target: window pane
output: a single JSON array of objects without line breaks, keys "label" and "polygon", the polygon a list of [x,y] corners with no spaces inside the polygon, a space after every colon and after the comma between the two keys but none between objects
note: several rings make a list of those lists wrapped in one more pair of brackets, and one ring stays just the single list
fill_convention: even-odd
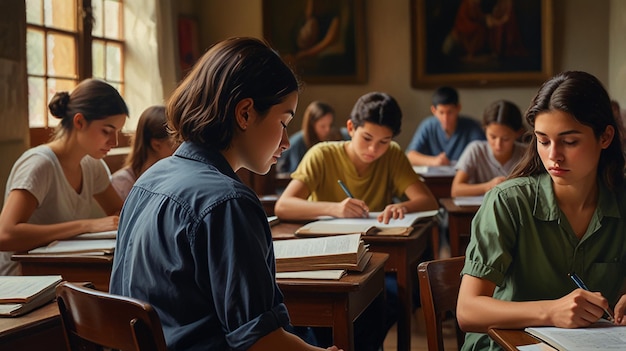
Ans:
[{"label": "window pane", "polygon": [[47,52],[48,74],[52,76],[71,78],[77,78],[76,65],[76,46],[74,37],[66,35],[49,33],[47,39]]},{"label": "window pane", "polygon": [[107,43],[106,48],[106,80],[122,81],[122,67],[121,63],[122,53],[122,49],[120,45],[116,43]]},{"label": "window pane", "polygon": [[116,0],[105,0],[105,37],[112,39],[121,39],[121,32],[120,24],[122,5]]},{"label": "window pane", "polygon": [[[66,91],[71,92],[77,83],[73,80],[59,79],[48,79],[48,85],[47,94],[48,92],[47,100],[45,100],[49,102],[53,95],[57,92],[62,91]],[[54,117],[48,113],[48,126],[55,126],[59,123],[60,119]]]},{"label": "window pane", "polygon": [[92,43],[92,75],[97,78],[104,79],[105,77],[105,65],[104,46],[104,42],[95,40]]},{"label": "window pane", "polygon": [[44,117],[46,114],[46,107],[47,105],[46,100],[47,96],[45,92],[45,84],[43,78],[28,77],[28,97],[29,119],[29,127],[44,127],[45,125]]},{"label": "window pane", "polygon": [[41,0],[26,0],[26,13],[27,23],[41,25],[43,24],[42,19],[42,4]]},{"label": "window pane", "polygon": [[44,4],[45,26],[57,28],[72,31],[76,31],[76,13],[75,0],[44,0]]},{"label": "window pane", "polygon": [[44,75],[45,71],[44,64],[44,34],[42,31],[34,30],[28,27],[27,32],[27,39],[26,43],[27,47],[27,70],[28,74],[40,75]]},{"label": "window pane", "polygon": [[92,31],[92,35],[98,37],[103,37],[103,16],[104,18],[102,0],[91,0],[94,20]]}]

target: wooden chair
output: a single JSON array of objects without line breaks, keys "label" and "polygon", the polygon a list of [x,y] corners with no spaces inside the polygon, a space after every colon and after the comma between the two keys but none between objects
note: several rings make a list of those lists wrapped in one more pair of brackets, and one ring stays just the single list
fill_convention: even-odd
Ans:
[{"label": "wooden chair", "polygon": [[56,294],[68,349],[74,351],[81,350],[92,351],[108,348],[129,351],[139,351],[150,350],[167,351],[160,320],[155,310],[148,304],[132,298],[114,295],[65,282],[57,287]]},{"label": "wooden chair", "polygon": [[[448,314],[456,315],[457,298],[460,286],[460,273],[463,267],[465,256],[423,262],[418,265],[418,275],[420,287],[420,292],[421,304],[425,319],[427,335],[428,351],[443,351],[444,349],[442,330],[442,324]],[[457,340],[457,347],[460,348],[464,341],[464,332],[461,331],[454,317]]]}]

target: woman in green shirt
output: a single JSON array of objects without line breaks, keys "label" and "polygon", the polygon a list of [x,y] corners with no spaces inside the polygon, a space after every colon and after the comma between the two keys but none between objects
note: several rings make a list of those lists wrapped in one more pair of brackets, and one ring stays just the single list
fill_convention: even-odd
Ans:
[{"label": "woman in green shirt", "polygon": [[[472,223],[472,237],[467,250],[457,309],[457,318],[462,329],[468,333],[462,350],[499,350],[499,346],[485,334],[489,328],[522,328],[530,326],[552,326],[571,328],[588,326],[603,316],[605,310],[614,311],[616,324],[625,324],[626,297],[622,288],[626,271],[626,194],[624,186],[624,159],[619,131],[612,113],[609,96],[597,78],[585,72],[563,72],[542,85],[526,113],[527,122],[534,130],[533,139],[525,155],[509,179],[488,192]],[[590,291],[578,289],[567,274],[575,272],[585,282]]]}]

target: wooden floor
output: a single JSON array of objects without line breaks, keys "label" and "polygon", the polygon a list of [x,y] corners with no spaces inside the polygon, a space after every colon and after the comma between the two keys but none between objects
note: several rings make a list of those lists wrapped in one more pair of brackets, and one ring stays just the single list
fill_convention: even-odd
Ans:
[{"label": "wooden floor", "polygon": [[[426,334],[425,330],[423,314],[419,308],[413,316],[412,328],[411,351],[428,351]],[[443,330],[445,339],[444,342],[445,351],[457,351],[456,342],[456,338],[454,334],[454,327],[451,321],[446,323]],[[388,333],[384,343],[384,351],[393,351],[397,350],[397,340],[396,327],[394,326]]]}]

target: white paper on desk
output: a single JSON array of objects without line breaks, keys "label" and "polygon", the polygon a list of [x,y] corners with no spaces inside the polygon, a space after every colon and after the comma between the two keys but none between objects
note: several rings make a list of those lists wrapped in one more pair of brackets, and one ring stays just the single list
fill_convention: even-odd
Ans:
[{"label": "white paper on desk", "polygon": [[94,240],[60,240],[52,242],[48,246],[40,247],[27,252],[31,254],[86,254],[84,253],[93,254],[112,253],[115,247],[115,239],[96,239]]},{"label": "white paper on desk", "polygon": [[368,218],[336,218],[330,219],[333,225],[354,225],[356,224],[364,226],[371,226],[379,228],[384,228],[409,227],[422,218],[432,217],[438,214],[438,210],[434,210],[430,211],[425,211],[409,213],[406,213],[402,219],[391,219],[388,224],[378,222],[377,217],[383,212],[370,212]]},{"label": "white paper on desk", "polygon": [[42,291],[62,281],[62,275],[46,275],[44,276],[0,276],[0,301],[4,301],[12,299],[22,299],[26,300],[31,298]]},{"label": "white paper on desk", "polygon": [[80,234],[72,238],[73,239],[77,239],[81,240],[86,239],[116,239],[117,234],[117,230],[113,230],[111,231],[97,232]]},{"label": "white paper on desk", "polygon": [[349,253],[357,253],[359,247],[361,235],[357,233],[352,234],[324,237],[311,238],[292,240],[283,240],[273,241],[275,257],[277,260],[282,259],[302,257],[310,257],[328,255],[335,255]]},{"label": "white paper on desk", "polygon": [[615,325],[607,321],[601,320],[588,327],[571,329],[554,327],[533,327],[525,328],[525,331],[547,343],[559,350],[576,351],[624,350],[626,347],[626,327]]},{"label": "white paper on desk", "polygon": [[424,177],[435,176],[453,176],[457,173],[454,165],[447,165],[445,166],[413,166],[414,172]]},{"label": "white paper on desk", "polygon": [[459,197],[455,197],[453,198],[453,202],[455,205],[460,207],[465,206],[481,206],[484,196],[461,196]]},{"label": "white paper on desk", "polygon": [[517,346],[518,351],[557,351],[557,350],[546,344],[542,342],[539,343],[521,346]]}]

